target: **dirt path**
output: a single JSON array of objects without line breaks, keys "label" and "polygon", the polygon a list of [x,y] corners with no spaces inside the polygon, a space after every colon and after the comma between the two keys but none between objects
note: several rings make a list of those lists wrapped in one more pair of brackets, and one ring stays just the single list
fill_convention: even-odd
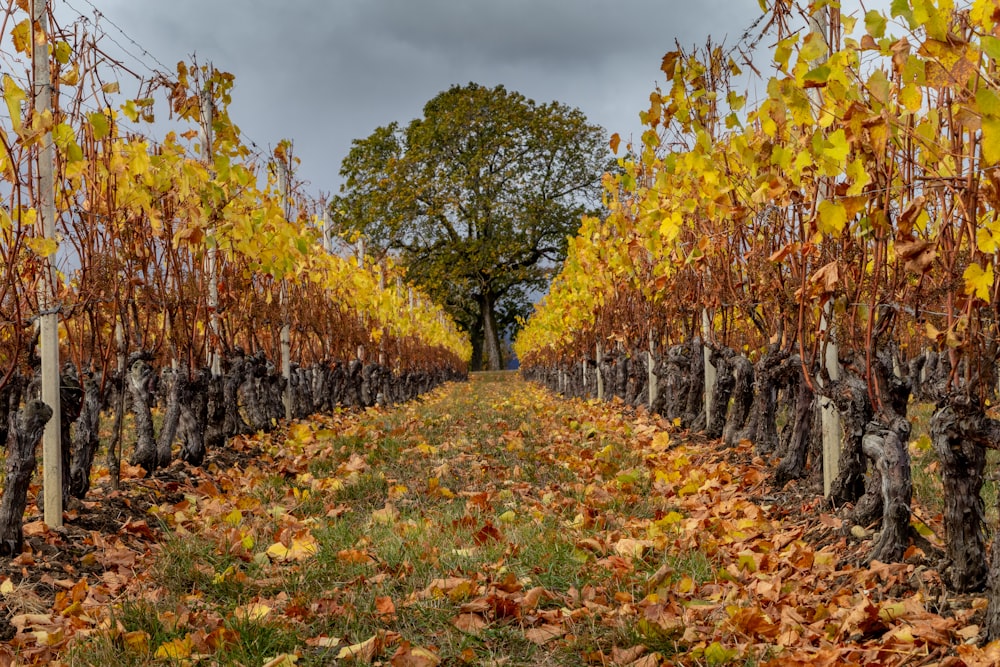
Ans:
[{"label": "dirt path", "polygon": [[475,376],[470,383],[446,386],[420,401],[398,408],[316,418],[272,436],[238,440],[199,470],[178,464],[152,480],[131,479],[112,503],[129,510],[116,524],[93,504],[78,511],[61,535],[31,523],[31,553],[5,566],[1,589],[10,622],[9,662],[136,665],[152,664],[317,665],[348,661],[402,666],[483,665],[963,664],[990,664],[987,652],[961,645],[976,636],[982,600],[948,598],[919,549],[903,565],[861,565],[864,546],[819,509],[816,498],[771,490],[767,465],[744,448],[720,450],[717,443],[688,442],[659,419],[625,413],[620,406],[563,401],[508,374]]}]

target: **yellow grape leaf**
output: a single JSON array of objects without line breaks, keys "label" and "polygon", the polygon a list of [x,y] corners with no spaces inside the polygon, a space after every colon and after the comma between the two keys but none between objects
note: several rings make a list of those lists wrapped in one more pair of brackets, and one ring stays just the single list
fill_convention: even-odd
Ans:
[{"label": "yellow grape leaf", "polygon": [[379,510],[372,512],[371,517],[374,522],[384,525],[388,525],[393,523],[398,518],[399,514],[398,510],[390,503],[386,503],[385,507]]},{"label": "yellow grape leaf", "polygon": [[37,644],[41,646],[54,646],[62,642],[65,637],[65,628],[59,628],[52,631],[38,630],[32,633],[34,636]]},{"label": "yellow grape leaf", "polygon": [[3,94],[13,126],[15,131],[19,131],[22,126],[22,122],[21,105],[27,98],[25,91],[19,87],[14,79],[5,73],[2,78],[3,88]]},{"label": "yellow grape leaf", "polygon": [[136,105],[134,100],[128,100],[122,107],[122,111],[130,121],[135,122],[138,120],[139,115],[139,111]]},{"label": "yellow grape leaf", "polygon": [[994,91],[987,88],[983,88],[976,92],[976,106],[981,115],[993,117],[1000,117],[1000,96]]},{"label": "yellow grape leaf", "polygon": [[988,263],[985,270],[977,264],[973,263],[968,266],[962,275],[965,282],[965,294],[973,294],[978,298],[989,303],[993,286],[994,276],[993,267]]},{"label": "yellow grape leaf", "polygon": [[59,41],[55,44],[54,51],[54,55],[57,61],[61,64],[67,64],[72,54],[72,48],[66,41]]},{"label": "yellow grape leaf", "polygon": [[734,660],[739,654],[738,649],[728,649],[716,641],[705,648],[704,655],[706,660],[709,665],[720,665],[727,664]]},{"label": "yellow grape leaf", "polygon": [[32,237],[25,241],[26,245],[39,257],[44,258],[55,255],[58,249],[58,243],[55,239],[40,237]]},{"label": "yellow grape leaf", "polygon": [[127,645],[134,650],[144,652],[148,650],[150,636],[148,632],[139,630],[125,633],[123,637],[124,640]]},{"label": "yellow grape leaf", "polygon": [[846,224],[847,216],[845,207],[841,204],[830,200],[823,200],[818,207],[818,222],[817,226],[820,232],[827,235],[841,234]]},{"label": "yellow grape leaf", "polygon": [[850,151],[850,146],[847,140],[846,133],[842,128],[829,134],[826,138],[826,144],[823,148],[823,154],[827,157],[835,161],[839,164],[843,164]]},{"label": "yellow grape leaf", "polygon": [[799,52],[799,61],[810,62],[816,60],[826,54],[829,51],[824,38],[821,34],[814,32],[810,32],[805,38]]},{"label": "yellow grape leaf", "polygon": [[190,633],[182,638],[177,638],[168,642],[162,643],[155,653],[154,658],[162,660],[183,660],[189,658],[192,654],[194,645]]},{"label": "yellow grape leaf", "polygon": [[982,146],[983,160],[988,165],[992,165],[1000,162],[1000,117],[983,117],[982,122]]},{"label": "yellow grape leaf", "polygon": [[272,608],[267,605],[260,603],[253,603],[249,605],[237,607],[234,611],[234,616],[255,622],[265,618],[271,613]]},{"label": "yellow grape leaf", "polygon": [[4,580],[2,584],[0,584],[0,592],[4,595],[8,595],[14,591],[15,587],[11,579],[8,578]]},{"label": "yellow grape leaf", "polygon": [[295,654],[289,654],[282,654],[270,659],[263,663],[262,667],[291,667],[297,664],[298,658]]},{"label": "yellow grape leaf", "polygon": [[234,527],[238,527],[242,523],[243,517],[242,512],[238,509],[234,509],[224,517],[224,522]]},{"label": "yellow grape leaf", "polygon": [[216,574],[213,578],[213,584],[217,585],[224,582],[229,577],[234,574],[235,570],[234,566],[230,565],[222,572]]},{"label": "yellow grape leaf", "polygon": [[380,651],[381,647],[378,635],[374,635],[368,640],[342,648],[337,655],[337,659],[343,661],[356,661],[369,664]]},{"label": "yellow grape leaf", "polygon": [[300,561],[308,559],[317,553],[319,547],[318,543],[307,530],[303,533],[293,538],[291,546],[287,546],[280,542],[276,542],[269,547],[266,552],[273,560],[280,561]]},{"label": "yellow grape leaf", "polygon": [[110,127],[107,116],[103,113],[98,112],[94,112],[87,115],[88,120],[94,131],[94,138],[99,141],[110,135]]},{"label": "yellow grape leaf", "polygon": [[31,23],[30,19],[24,19],[13,28],[11,34],[14,47],[17,52],[28,54],[32,47],[31,34]]},{"label": "yellow grape leaf", "polygon": [[887,23],[886,16],[875,10],[869,10],[864,17],[867,34],[876,39],[880,39],[884,36]]},{"label": "yellow grape leaf", "polygon": [[974,0],[970,14],[971,19],[984,29],[987,33],[992,31],[993,23],[992,17],[995,10],[995,0]]},{"label": "yellow grape leaf", "polygon": [[59,81],[63,84],[69,86],[74,86],[79,82],[80,76],[80,71],[78,66],[74,65],[70,70],[61,75]]},{"label": "yellow grape leaf", "polygon": [[269,556],[275,560],[287,560],[290,549],[280,542],[276,542],[269,547],[266,552],[268,556]]},{"label": "yellow grape leaf", "polygon": [[904,86],[899,92],[898,96],[900,104],[902,104],[906,110],[912,113],[917,111],[921,108],[922,102],[922,93],[920,88],[916,85],[911,83]]},{"label": "yellow grape leaf", "polygon": [[995,60],[1000,60],[1000,38],[989,36],[983,36],[980,41],[983,52],[991,58]]},{"label": "yellow grape leaf", "polygon": [[891,91],[891,83],[883,70],[875,70],[869,78],[867,84],[868,89],[876,100],[884,104],[888,102]]}]

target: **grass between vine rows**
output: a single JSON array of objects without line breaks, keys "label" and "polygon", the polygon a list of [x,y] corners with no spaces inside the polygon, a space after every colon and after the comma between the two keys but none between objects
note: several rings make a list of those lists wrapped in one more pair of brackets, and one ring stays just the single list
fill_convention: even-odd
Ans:
[{"label": "grass between vine rows", "polygon": [[[930,509],[916,506],[931,554],[913,547],[902,565],[864,564],[872,532],[841,525],[809,490],[771,488],[768,465],[745,444],[733,449],[687,437],[656,417],[624,410],[622,405],[563,401],[508,374],[481,374],[403,407],[314,418],[268,436],[238,439],[200,470],[179,463],[148,480],[126,467],[125,490],[72,511],[62,533],[28,523],[29,551],[1,568],[0,588],[9,629],[6,662],[84,665],[218,664],[223,665],[635,665],[945,664],[959,656],[968,664],[991,664],[1000,647],[973,647],[986,601],[947,594],[935,570],[941,531]],[[100,525],[108,507],[116,508],[123,521]]]}]

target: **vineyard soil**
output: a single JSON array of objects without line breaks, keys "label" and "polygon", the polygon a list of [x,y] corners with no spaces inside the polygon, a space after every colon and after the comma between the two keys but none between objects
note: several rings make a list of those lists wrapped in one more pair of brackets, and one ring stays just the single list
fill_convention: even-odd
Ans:
[{"label": "vineyard soil", "polygon": [[125,464],[120,492],[109,491],[106,469],[96,468],[89,498],[68,509],[65,529],[47,530],[29,503],[23,553],[0,561],[0,664],[153,664],[630,665],[995,664],[1000,645],[975,646],[985,619],[986,598],[949,593],[934,567],[943,554],[939,509],[915,503],[911,528],[921,535],[897,564],[865,563],[879,536],[825,508],[809,482],[797,479],[776,490],[772,463],[749,443],[704,439],[622,402],[564,400],[511,374],[493,373],[445,385],[424,398],[390,409],[372,408],[304,419],[265,434],[237,436],[224,448],[210,448],[201,468],[177,460],[146,478],[141,469]]}]

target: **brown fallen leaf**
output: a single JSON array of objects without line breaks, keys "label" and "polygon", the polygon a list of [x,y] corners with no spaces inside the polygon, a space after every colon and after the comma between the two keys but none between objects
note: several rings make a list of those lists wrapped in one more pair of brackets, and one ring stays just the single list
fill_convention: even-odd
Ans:
[{"label": "brown fallen leaf", "polygon": [[527,639],[538,645],[543,645],[566,634],[566,630],[560,625],[548,624],[526,630],[524,634]]},{"label": "brown fallen leaf", "polygon": [[626,665],[634,662],[646,654],[648,649],[642,645],[639,645],[627,648],[612,648],[612,653],[611,657],[613,665]]},{"label": "brown fallen leaf", "polygon": [[481,616],[475,613],[462,613],[452,619],[452,624],[458,629],[470,634],[476,635],[490,624]]},{"label": "brown fallen leaf", "polygon": [[441,659],[437,654],[426,648],[418,646],[414,647],[409,642],[404,641],[391,658],[390,662],[393,667],[438,667],[441,663]]},{"label": "brown fallen leaf", "polygon": [[344,647],[338,652],[337,659],[341,661],[350,661],[366,663],[370,663],[376,656],[380,654],[383,648],[383,639],[377,634],[362,642]]},{"label": "brown fallen leaf", "polygon": [[396,612],[396,608],[392,599],[386,595],[381,597],[376,597],[375,602],[375,608],[380,616],[393,616]]}]

